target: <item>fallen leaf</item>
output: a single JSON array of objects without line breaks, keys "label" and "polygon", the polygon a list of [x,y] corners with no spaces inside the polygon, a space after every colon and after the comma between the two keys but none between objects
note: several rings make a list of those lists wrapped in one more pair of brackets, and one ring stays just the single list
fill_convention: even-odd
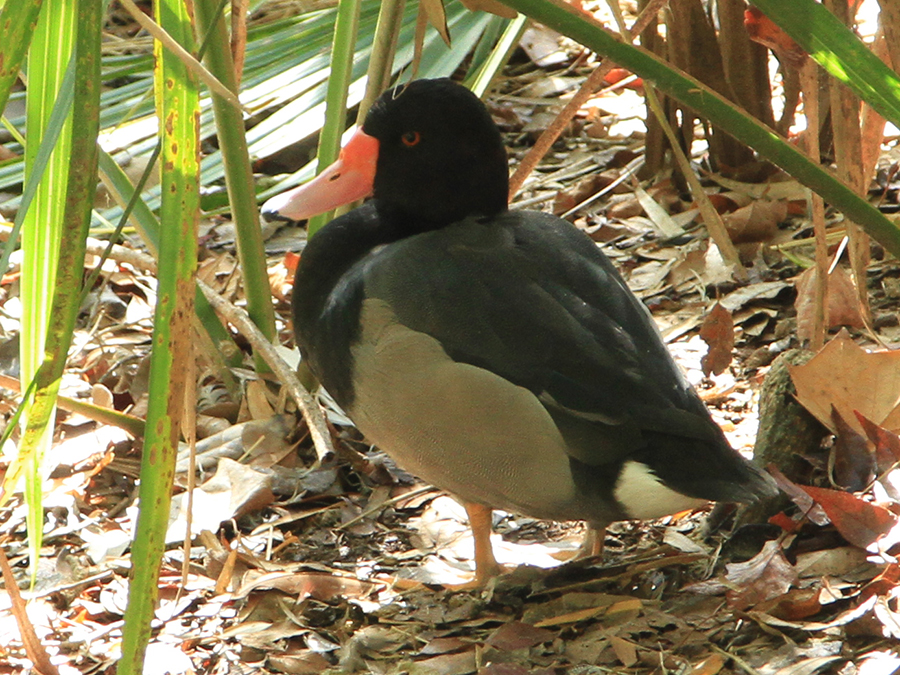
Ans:
[{"label": "fallen leaf", "polygon": [[788,620],[801,620],[816,614],[823,608],[819,598],[821,589],[814,587],[810,588],[798,588],[792,589],[783,595],[775,598],[764,608],[760,608],[773,616]]},{"label": "fallen leaf", "polygon": [[778,468],[773,464],[769,464],[766,468],[775,481],[779,489],[786,494],[799,508],[802,514],[815,524],[821,526],[826,525],[830,522],[825,512],[802,487],[794,483],[784,476]]},{"label": "fallen leaf", "polygon": [[723,222],[733,243],[738,244],[768,242],[773,238],[778,229],[778,224],[787,218],[787,205],[785,201],[756,200],[722,217]]},{"label": "fallen leaf", "polygon": [[[865,324],[860,308],[860,304],[855,286],[850,276],[842,267],[838,266],[828,276],[828,309],[826,315],[827,323],[826,328],[836,328],[841,326],[864,328]],[[797,335],[803,341],[811,340],[812,335],[816,302],[815,297],[816,289],[817,269],[813,267],[806,270],[795,279],[797,293],[795,304],[797,315]]]},{"label": "fallen leaf", "polygon": [[897,517],[886,508],[879,506],[847,492],[808,486],[799,486],[806,492],[822,507],[835,527],[847,542],[868,550],[880,538],[890,532],[897,523]]},{"label": "fallen leaf", "polygon": [[845,546],[797,554],[796,566],[800,579],[809,578],[816,578],[828,576],[839,578],[858,575],[860,571],[872,567],[867,561],[867,553],[857,547]]},{"label": "fallen leaf", "polygon": [[268,654],[267,663],[271,665],[274,670],[295,675],[317,675],[330,668],[332,664],[322,654],[309,650],[293,654]]},{"label": "fallen leaf", "polygon": [[857,411],[853,412],[863,428],[867,436],[874,446],[877,469],[879,473],[886,471],[900,461],[900,436],[876,424]]},{"label": "fallen leaf", "polygon": [[785,289],[789,287],[789,283],[782,281],[771,281],[752,284],[747,286],[743,286],[728,294],[719,301],[727,310],[734,312],[741,308],[748,303],[755,300],[768,299],[773,299]]},{"label": "fallen leaf", "polygon": [[718,654],[712,654],[694,667],[689,674],[691,675],[717,675],[724,666],[724,660],[722,656]]},{"label": "fallen leaf", "polygon": [[896,612],[890,607],[888,598],[883,597],[879,597],[873,609],[873,613],[883,626],[883,637],[896,640],[900,639],[900,613]]},{"label": "fallen leaf", "polygon": [[629,667],[633,666],[638,661],[637,650],[634,643],[617,636],[610,636],[610,644],[618,659],[624,666]]},{"label": "fallen leaf", "polygon": [[610,185],[617,178],[618,171],[610,170],[604,172],[590,175],[580,180],[573,187],[557,192],[553,202],[553,214],[562,215]]},{"label": "fallen leaf", "polygon": [[476,653],[474,647],[468,651],[442,655],[416,662],[414,666],[407,671],[412,675],[463,675],[476,672]]},{"label": "fallen leaf", "polygon": [[323,601],[327,601],[339,597],[365,597],[378,587],[375,584],[348,577],[342,577],[330,573],[308,572],[289,573],[285,572],[274,572],[264,574],[245,582],[235,594],[235,598],[245,597],[255,590],[278,590],[302,600],[310,597]]},{"label": "fallen leaf", "polygon": [[703,372],[707,377],[712,373],[718,375],[722,373],[731,363],[734,344],[734,327],[731,315],[720,303],[716,302],[705,318],[700,328],[699,334],[709,347],[708,352],[702,357],[701,362]]},{"label": "fallen leaf", "polygon": [[512,621],[502,625],[487,638],[486,643],[500,650],[509,651],[520,649],[527,649],[540,643],[552,641],[556,635],[552,632],[522,622]]},{"label": "fallen leaf", "polygon": [[556,626],[580,622],[594,617],[604,613],[605,608],[601,607],[590,607],[573,611],[544,619],[535,623],[535,627],[541,627]]},{"label": "fallen leaf", "polygon": [[[216,474],[198,488],[193,489],[191,532],[194,536],[204,530],[216,531],[221,523],[241,514],[258,511],[275,501],[272,489],[273,477],[238,462],[223,457],[219,461]],[[170,522],[166,534],[166,543],[184,540],[187,527],[187,493],[182,493],[172,498]]]},{"label": "fallen leaf", "polygon": [[796,571],[784,556],[780,542],[776,541],[767,541],[760,552],[747,562],[726,564],[726,579],[740,588],[727,593],[729,606],[744,609],[787,593],[798,578]]},{"label": "fallen leaf", "polygon": [[818,656],[803,659],[789,666],[782,668],[777,671],[776,675],[813,675],[834,662],[844,660],[843,656]]},{"label": "fallen leaf", "polygon": [[[604,85],[611,86],[633,75],[632,71],[622,68],[611,68],[603,78]],[[624,87],[640,92],[643,92],[643,80],[637,77]]]},{"label": "fallen leaf", "polygon": [[835,442],[833,447],[834,459],[833,471],[835,484],[851,492],[856,492],[864,490],[874,478],[875,464],[875,457],[868,444],[866,438],[847,423],[842,417],[836,408],[832,407],[832,418],[834,426],[837,431]]},{"label": "fallen leaf", "polygon": [[868,419],[892,431],[900,429],[900,350],[890,351],[868,352],[857,345],[843,330],[806,364],[789,367],[792,379],[796,388],[798,401],[825,426],[836,433],[831,415],[832,405],[838,410],[842,418],[862,435],[866,433],[853,411],[858,411]]},{"label": "fallen leaf", "polygon": [[[570,58],[564,49],[560,46],[560,34],[542,25],[531,23],[522,34],[519,45],[525,53],[538,67],[545,68],[559,65],[568,62]],[[470,0],[463,0],[464,5],[469,6]]]},{"label": "fallen leaf", "polygon": [[886,596],[892,592],[900,583],[900,564],[893,563],[889,565],[876,577],[860,591],[860,598],[864,599],[874,595],[879,596]]}]

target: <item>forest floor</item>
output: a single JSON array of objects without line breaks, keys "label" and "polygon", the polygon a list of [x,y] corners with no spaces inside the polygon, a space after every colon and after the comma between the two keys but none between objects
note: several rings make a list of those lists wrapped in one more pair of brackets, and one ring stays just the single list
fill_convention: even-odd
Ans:
[{"label": "forest floor", "polygon": [[[482,590],[460,591],[448,587],[472,579],[472,545],[463,510],[453,499],[411,477],[363,440],[349,421],[323,396],[340,452],[331,462],[318,466],[303,424],[276,383],[242,370],[232,390],[209,363],[199,384],[199,480],[193,491],[193,543],[183,564],[188,453],[182,456],[146,673],[343,672],[430,675],[664,674],[887,675],[900,669],[900,564],[895,557],[900,536],[900,442],[894,434],[900,370],[894,350],[900,340],[900,266],[873,244],[867,282],[871,319],[860,305],[849,274],[837,267],[829,344],[805,367],[792,372],[799,402],[823,424],[807,421],[819,436],[785,452],[798,461],[779,481],[788,497],[759,518],[719,506],[651,522],[624,522],[609,527],[602,557],[569,562],[584,535],[581,524],[545,522],[496,512],[494,549],[510,571]],[[716,193],[730,224],[744,232],[747,279],[737,282],[709,246],[694,206],[669,178],[660,177],[644,190],[628,177],[635,158],[641,156],[643,103],[638,93],[626,88],[590,102],[522,190],[513,207],[552,208],[589,233],[622,270],[632,289],[650,308],[673,354],[700,392],[735,448],[751,456],[759,426],[760,389],[776,358],[800,346],[811,321],[807,264],[814,255],[803,187],[774,172],[763,183],[744,183],[709,172],[704,183]],[[45,541],[27,615],[62,673],[111,673],[121,643],[140,449],[124,431],[63,411],[47,466]],[[153,279],[141,266],[121,260],[106,263],[102,285],[86,308],[61,393],[141,414],[146,405],[145,369],[152,327]],[[512,74],[490,104],[516,162],[546,124],[560,95],[578,84],[581,75],[546,77],[532,69]],[[241,299],[229,221],[205,221],[200,276],[232,300]],[[299,227],[275,231],[267,242],[271,285],[281,320],[283,345],[293,346],[288,323],[291,274],[306,236]],[[0,511],[3,546],[26,588],[25,504],[17,498]],[[28,665],[7,594],[0,597],[0,673],[22,672]],[[14,335],[15,280],[6,279],[0,328]],[[878,196],[882,204],[897,204],[898,186],[886,179]],[[15,375],[11,358],[0,358],[4,375]],[[621,177],[605,196],[582,205]]]}]

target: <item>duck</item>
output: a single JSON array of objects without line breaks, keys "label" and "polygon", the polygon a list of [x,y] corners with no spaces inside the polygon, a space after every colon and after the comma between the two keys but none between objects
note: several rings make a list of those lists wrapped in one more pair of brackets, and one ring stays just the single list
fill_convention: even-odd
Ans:
[{"label": "duck", "polygon": [[541,211],[508,209],[508,158],[500,132],[480,98],[451,79],[422,79],[384,92],[341,150],[340,158],[308,183],[267,200],[262,209],[264,219],[300,221],[359,199],[367,202],[329,222],[310,238],[297,267],[292,294],[293,328],[303,361],[367,439],[409,472],[456,497],[465,508],[474,537],[475,586],[486,583],[501,571],[491,547],[493,509],[556,521],[584,521],[596,533],[615,521],[658,518],[717,502],[748,503],[777,492],[771,477],[734,450],[668,351],[649,312],[595,242],[570,222]]}]

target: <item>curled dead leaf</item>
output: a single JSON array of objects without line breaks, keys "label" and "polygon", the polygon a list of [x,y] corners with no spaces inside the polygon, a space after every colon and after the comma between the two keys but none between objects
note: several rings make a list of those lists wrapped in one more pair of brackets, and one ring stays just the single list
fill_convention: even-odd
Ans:
[{"label": "curled dead leaf", "polygon": [[734,324],[730,313],[720,303],[716,302],[705,318],[700,328],[699,335],[709,345],[709,350],[702,358],[701,362],[704,375],[708,376],[712,373],[718,375],[722,373],[731,363],[734,344]]}]

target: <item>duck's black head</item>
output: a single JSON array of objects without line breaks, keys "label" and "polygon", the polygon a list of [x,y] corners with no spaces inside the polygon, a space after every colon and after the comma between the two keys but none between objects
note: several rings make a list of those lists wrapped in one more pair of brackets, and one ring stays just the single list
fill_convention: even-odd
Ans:
[{"label": "duck's black head", "polygon": [[508,197],[508,162],[501,136],[483,103],[466,88],[448,79],[414,81],[404,89],[386,91],[371,108],[362,130],[379,141],[379,149],[373,194],[381,207],[404,218],[418,219],[437,225],[448,224],[469,216],[493,216],[506,210]]},{"label": "duck's black head", "polygon": [[265,217],[300,220],[372,194],[382,218],[406,231],[434,229],[460,220],[468,216],[494,216],[507,209],[508,173],[507,157],[500,134],[483,103],[466,88],[447,79],[417,81],[385,92],[372,107],[361,129],[354,134],[342,151],[341,158],[309,183],[269,200],[262,209]]}]

